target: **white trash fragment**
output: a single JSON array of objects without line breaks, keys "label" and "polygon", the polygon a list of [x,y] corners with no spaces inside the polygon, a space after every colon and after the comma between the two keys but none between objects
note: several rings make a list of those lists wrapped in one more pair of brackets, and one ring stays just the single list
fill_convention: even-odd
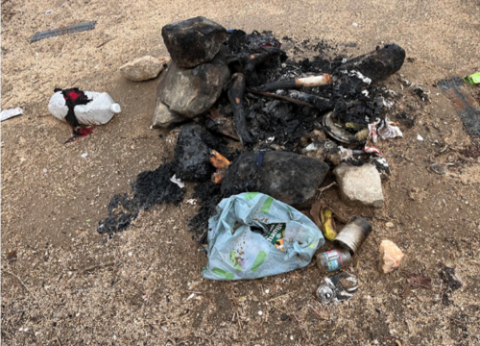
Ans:
[{"label": "white trash fragment", "polygon": [[359,24],[355,22],[354,23],[353,21],[352,26],[357,27],[359,26]]},{"label": "white trash fragment", "polygon": [[186,202],[191,205],[196,205],[197,200],[193,198],[192,199],[188,199]]},{"label": "white trash fragment", "polygon": [[[78,123],[85,125],[102,125],[107,123],[112,119],[114,115],[121,112],[121,108],[120,105],[114,102],[110,95],[104,92],[100,93],[96,92],[85,91],[84,94],[92,101],[85,104],[79,104],[74,106],[74,114],[77,119]],[[69,109],[67,105],[64,96],[61,91],[57,91],[51,96],[48,106],[49,112],[55,117],[60,120],[65,121]]]},{"label": "white trash fragment", "polygon": [[176,175],[173,175],[170,179],[170,181],[176,184],[181,188],[184,188],[185,186],[185,185],[180,179],[176,178]]},{"label": "white trash fragment", "polygon": [[417,134],[417,140],[420,141],[424,141],[424,138],[419,134]]},{"label": "white trash fragment", "polygon": [[390,139],[398,137],[403,137],[403,134],[399,127],[391,125],[394,124],[386,117],[384,121],[377,118],[375,122],[368,124],[369,133],[368,134],[368,139],[373,141],[373,143],[377,143],[378,137],[383,140]]},{"label": "white trash fragment", "polygon": [[195,297],[195,293],[192,293],[186,300],[188,301],[193,298]]},{"label": "white trash fragment", "polygon": [[88,153],[86,152],[84,153],[82,153],[81,156],[82,158],[86,158],[88,155]]},{"label": "white trash fragment", "polygon": [[7,120],[7,119],[18,116],[23,114],[23,110],[19,107],[14,108],[5,110],[2,110],[0,114],[1,118],[1,121]]},{"label": "white trash fragment", "polygon": [[371,79],[365,76],[360,72],[355,70],[353,70],[348,73],[349,76],[354,76],[358,78],[364,82],[365,84],[370,85],[372,81]]},{"label": "white trash fragment", "polygon": [[378,135],[379,135],[382,140],[394,138],[399,137],[403,137],[403,134],[399,128],[399,127],[391,125],[394,123],[387,118],[385,118],[385,120],[380,126],[377,130]]}]

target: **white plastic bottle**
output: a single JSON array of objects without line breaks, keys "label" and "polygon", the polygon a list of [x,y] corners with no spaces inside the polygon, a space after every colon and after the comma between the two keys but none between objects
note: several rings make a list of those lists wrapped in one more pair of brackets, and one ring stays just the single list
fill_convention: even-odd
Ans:
[{"label": "white plastic bottle", "polygon": [[[84,91],[87,97],[92,100],[85,105],[76,105],[74,108],[75,115],[79,123],[85,125],[100,125],[108,123],[112,119],[114,115],[121,112],[121,108],[119,104],[115,103],[111,97],[105,92],[101,93],[97,92]],[[48,107],[51,114],[58,119],[65,121],[65,118],[68,112],[68,108],[63,95],[61,91],[57,91],[51,98]]]}]

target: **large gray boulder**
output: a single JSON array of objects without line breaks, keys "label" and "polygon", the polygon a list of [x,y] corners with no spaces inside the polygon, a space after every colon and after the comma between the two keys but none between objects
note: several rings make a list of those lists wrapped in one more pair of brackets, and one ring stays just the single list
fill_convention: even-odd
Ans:
[{"label": "large gray boulder", "polygon": [[176,63],[178,67],[185,68],[191,68],[203,63],[211,61],[219,51],[227,36],[225,28],[210,20],[200,16],[186,20],[177,22],[167,25],[162,28],[162,36],[167,49],[171,56],[172,60]]},{"label": "large gray boulder", "polygon": [[360,166],[352,166],[346,163],[343,163],[335,168],[334,172],[340,191],[340,196],[345,203],[352,205],[360,205],[378,208],[383,208],[384,198],[382,190],[381,179],[379,172],[373,165],[367,164]]},{"label": "large gray boulder", "polygon": [[313,201],[317,189],[323,182],[329,170],[329,166],[325,163],[316,159],[288,152],[272,151],[262,153],[256,152],[248,152],[241,155],[229,166],[228,171],[222,182],[221,190],[224,196],[228,196],[248,191],[253,192],[261,192],[290,205],[300,208],[309,206]]},{"label": "large gray boulder", "polygon": [[221,94],[224,86],[228,81],[230,77],[230,72],[226,62],[226,56],[222,50],[211,62],[202,64],[192,69],[185,69],[181,68],[174,62],[172,62],[158,88],[159,99],[169,107],[170,111],[175,112],[188,118],[193,118],[209,110],[217,100]]},{"label": "large gray boulder", "polygon": [[165,128],[172,124],[182,122],[188,120],[188,119],[176,113],[171,111],[168,107],[159,100],[157,102],[152,118],[152,126],[155,128]]}]

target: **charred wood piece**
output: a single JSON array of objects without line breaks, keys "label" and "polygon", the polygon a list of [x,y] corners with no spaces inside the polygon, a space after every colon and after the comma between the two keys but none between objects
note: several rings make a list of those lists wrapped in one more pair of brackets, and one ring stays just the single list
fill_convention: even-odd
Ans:
[{"label": "charred wood piece", "polygon": [[237,73],[232,76],[231,82],[227,85],[228,89],[228,97],[233,109],[233,116],[234,120],[233,122],[235,130],[243,146],[251,144],[254,142],[247,125],[245,111],[243,102],[245,89],[245,77],[242,73]]},{"label": "charred wood piece", "polygon": [[398,71],[402,66],[404,62],[406,54],[403,48],[395,44],[389,44],[374,51],[350,60],[339,66],[336,70],[336,72],[341,73],[344,71],[357,71],[374,82],[389,76]]}]

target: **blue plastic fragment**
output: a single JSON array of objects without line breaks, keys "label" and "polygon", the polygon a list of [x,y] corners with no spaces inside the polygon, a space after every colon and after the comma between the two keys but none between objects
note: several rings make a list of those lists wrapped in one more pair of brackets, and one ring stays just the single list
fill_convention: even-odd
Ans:
[{"label": "blue plastic fragment", "polygon": [[86,22],[67,27],[50,30],[35,33],[30,40],[30,44],[31,43],[47,38],[64,35],[69,33],[85,31],[92,30],[95,28],[96,21],[89,21],[91,22]]}]

